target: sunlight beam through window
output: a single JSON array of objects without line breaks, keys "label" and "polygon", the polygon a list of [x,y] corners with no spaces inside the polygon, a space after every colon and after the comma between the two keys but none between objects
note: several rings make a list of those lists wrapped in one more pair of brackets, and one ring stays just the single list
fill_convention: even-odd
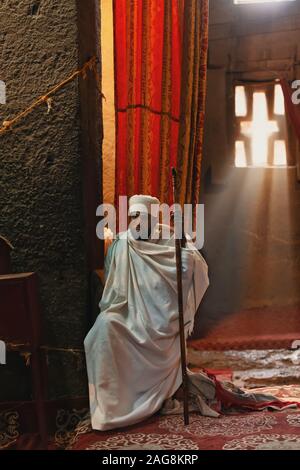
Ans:
[{"label": "sunlight beam through window", "polygon": [[265,93],[261,92],[257,92],[253,94],[253,122],[241,122],[241,129],[242,133],[251,138],[252,164],[255,166],[265,166],[268,162],[268,146],[269,138],[271,135],[279,130],[278,125],[276,121],[269,121],[268,118],[267,102]]}]

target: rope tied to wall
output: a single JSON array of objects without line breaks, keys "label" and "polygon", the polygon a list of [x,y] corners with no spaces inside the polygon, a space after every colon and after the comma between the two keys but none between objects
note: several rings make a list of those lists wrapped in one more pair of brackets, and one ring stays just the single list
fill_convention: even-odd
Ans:
[{"label": "rope tied to wall", "polygon": [[[95,56],[94,56],[86,62],[81,68],[75,71],[68,77],[56,85],[45,94],[42,95],[23,111],[21,112],[11,120],[7,119],[3,122],[0,128],[0,135],[5,133],[12,129],[14,125],[33,111],[34,109],[42,104],[47,104],[47,115],[52,111],[52,107],[53,101],[52,96],[71,82],[75,79],[80,76],[86,81],[89,72],[94,72],[96,78],[97,84],[100,84],[100,77],[97,68],[97,64],[99,63],[99,59]],[[100,91],[100,93],[103,98],[103,95]]]}]

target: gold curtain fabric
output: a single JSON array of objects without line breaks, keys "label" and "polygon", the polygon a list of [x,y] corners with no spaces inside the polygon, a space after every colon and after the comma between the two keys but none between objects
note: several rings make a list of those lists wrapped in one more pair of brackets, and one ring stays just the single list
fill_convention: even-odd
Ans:
[{"label": "gold curtain fabric", "polygon": [[201,173],[202,150],[203,144],[206,89],[207,67],[208,37],[209,5],[209,0],[183,0],[184,4],[183,23],[183,49],[181,97],[181,110],[180,129],[178,151],[178,168],[180,184],[180,199],[181,203],[190,203],[197,204],[199,201]]}]

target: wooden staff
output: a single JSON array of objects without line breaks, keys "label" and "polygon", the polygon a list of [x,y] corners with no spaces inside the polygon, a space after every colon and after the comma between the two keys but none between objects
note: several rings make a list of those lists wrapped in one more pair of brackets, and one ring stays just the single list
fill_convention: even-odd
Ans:
[{"label": "wooden staff", "polygon": [[[188,379],[186,359],[186,350],[185,329],[184,324],[183,301],[182,278],[182,257],[181,248],[184,243],[185,238],[182,232],[182,240],[176,237],[176,226],[175,228],[175,237],[176,259],[177,281],[178,304],[179,320],[180,345],[181,351],[181,358],[182,380],[183,392],[184,414],[184,424],[189,426],[189,417],[188,394]],[[177,201],[176,192],[177,194],[177,172],[175,168],[172,168],[173,197],[174,205]],[[174,224],[176,224],[176,210],[174,210]]]}]

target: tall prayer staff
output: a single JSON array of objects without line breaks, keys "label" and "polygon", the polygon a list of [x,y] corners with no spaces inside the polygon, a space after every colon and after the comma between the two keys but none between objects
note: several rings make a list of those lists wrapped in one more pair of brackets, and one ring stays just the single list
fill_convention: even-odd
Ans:
[{"label": "tall prayer staff", "polygon": [[[176,235],[176,229],[175,231],[175,252],[176,260],[177,282],[178,307],[179,319],[180,346],[181,352],[181,359],[182,379],[183,393],[184,415],[184,424],[189,426],[189,418],[188,395],[188,379],[186,359],[186,345],[184,325],[183,300],[182,279],[182,262],[181,249],[185,239],[183,232],[181,241]],[[175,168],[172,168],[172,175],[173,197],[174,204],[176,208],[178,190],[177,189],[178,185],[177,180],[177,172]],[[177,220],[176,214],[175,212],[174,216],[175,228]]]}]

